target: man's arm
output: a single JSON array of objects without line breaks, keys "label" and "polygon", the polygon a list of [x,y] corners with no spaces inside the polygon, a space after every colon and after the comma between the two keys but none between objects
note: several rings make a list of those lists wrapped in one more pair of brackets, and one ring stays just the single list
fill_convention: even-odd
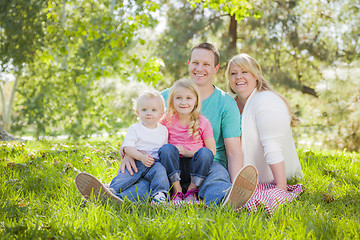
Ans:
[{"label": "man's arm", "polygon": [[121,145],[121,147],[119,152],[122,159],[121,166],[120,164],[119,171],[117,172],[125,173],[125,169],[127,169],[131,176],[132,175],[134,170],[136,174],[138,171],[135,162],[135,160],[131,157],[125,153],[124,149]]},{"label": "man's arm", "polygon": [[131,176],[132,174],[133,176],[133,172],[137,173],[138,171],[135,162],[135,160],[126,154],[125,154],[122,161],[118,171],[124,174],[125,173],[125,169],[127,169]]},{"label": "man's arm", "polygon": [[243,158],[241,142],[241,138],[239,137],[233,137],[231,138],[224,138],[224,140],[228,164],[228,171],[230,175],[231,183],[234,180],[237,174],[241,169],[243,166]]}]

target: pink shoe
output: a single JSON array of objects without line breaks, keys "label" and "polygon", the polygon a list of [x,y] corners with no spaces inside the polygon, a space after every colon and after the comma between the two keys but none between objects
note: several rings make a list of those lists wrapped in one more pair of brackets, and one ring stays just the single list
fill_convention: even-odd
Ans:
[{"label": "pink shoe", "polygon": [[175,192],[177,193],[173,193],[171,196],[171,200],[174,201],[182,201],[184,198],[184,194],[181,192]]},{"label": "pink shoe", "polygon": [[192,202],[197,200],[197,194],[199,190],[197,188],[193,188],[195,189],[192,189],[186,192],[185,197],[184,195],[184,199],[187,201],[185,202]]}]

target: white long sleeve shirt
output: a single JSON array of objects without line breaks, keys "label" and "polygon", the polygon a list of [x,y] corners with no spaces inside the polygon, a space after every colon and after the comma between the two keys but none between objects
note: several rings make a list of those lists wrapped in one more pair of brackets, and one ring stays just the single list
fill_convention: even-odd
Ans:
[{"label": "white long sleeve shirt", "polygon": [[242,115],[242,148],[244,156],[244,165],[249,164],[253,165],[257,168],[259,175],[259,183],[268,183],[274,180],[269,164],[274,164],[284,161],[285,165],[286,178],[289,179],[295,176],[302,177],[302,172],[292,135],[292,130],[290,125],[291,117],[284,101],[276,94],[270,91],[265,91],[259,92],[255,89],[249,97],[245,105]]}]

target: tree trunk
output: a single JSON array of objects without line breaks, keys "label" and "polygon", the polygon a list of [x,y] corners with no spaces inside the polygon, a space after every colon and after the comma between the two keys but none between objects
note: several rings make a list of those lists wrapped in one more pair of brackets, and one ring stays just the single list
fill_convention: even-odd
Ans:
[{"label": "tree trunk", "polygon": [[12,88],[10,97],[7,109],[5,109],[6,113],[3,118],[4,125],[4,129],[9,130],[11,125],[11,118],[13,106],[14,101],[16,92],[17,91],[18,79],[20,76],[20,74],[17,74]]},{"label": "tree trunk", "polygon": [[11,141],[18,140],[18,138],[17,138],[10,134],[11,133],[6,132],[2,126],[0,126],[0,141]]},{"label": "tree trunk", "polygon": [[234,15],[230,16],[229,34],[230,40],[230,41],[228,49],[228,52],[233,54],[233,55],[237,53],[237,20],[235,19],[235,15]]},{"label": "tree trunk", "polygon": [[6,114],[6,104],[4,92],[3,88],[0,84],[0,100],[1,108],[0,115],[2,118],[2,120],[3,122]]}]

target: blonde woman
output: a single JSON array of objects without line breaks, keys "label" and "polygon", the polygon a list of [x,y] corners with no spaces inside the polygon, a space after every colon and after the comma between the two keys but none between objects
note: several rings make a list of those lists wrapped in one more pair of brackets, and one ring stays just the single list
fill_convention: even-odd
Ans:
[{"label": "blonde woman", "polygon": [[[167,128],[169,133],[168,144],[164,145],[159,151],[160,162],[164,165],[171,183],[173,192],[171,199],[177,201],[185,200],[189,202],[195,200],[197,196],[198,188],[202,183],[208,174],[216,152],[216,146],[211,125],[209,121],[204,116],[200,114],[201,104],[199,97],[199,91],[196,84],[192,80],[182,79],[175,82],[170,90],[168,100],[168,112],[162,122]],[[187,187],[184,196],[182,186]]]},{"label": "blonde woman", "polygon": [[264,78],[260,66],[255,59],[246,54],[240,54],[233,57],[228,64],[227,72],[228,80],[228,86],[232,92],[236,94],[235,98],[242,117],[241,123],[242,129],[242,147],[244,158],[244,165],[249,164],[253,165],[258,169],[259,175],[259,183],[275,181],[276,187],[286,191],[287,179],[295,176],[301,177],[302,173],[300,164],[293,139],[291,127],[295,125],[298,120],[292,113],[289,105],[285,98],[271,88]]},{"label": "blonde woman", "polygon": [[[229,61],[226,74],[228,79],[227,84],[230,91],[236,95],[235,99],[241,114],[241,122],[242,134],[241,138],[244,164],[251,164],[257,168],[259,175],[259,187],[264,183],[269,183],[269,189],[272,185],[277,190],[273,196],[269,196],[266,201],[274,197],[278,199],[289,192],[281,192],[289,190],[287,183],[287,179],[294,177],[302,177],[302,172],[292,135],[292,131],[291,127],[296,125],[298,120],[292,113],[290,106],[284,97],[274,90],[264,78],[260,66],[255,59],[246,54],[238,54]],[[255,192],[254,197],[258,194]]]}]

